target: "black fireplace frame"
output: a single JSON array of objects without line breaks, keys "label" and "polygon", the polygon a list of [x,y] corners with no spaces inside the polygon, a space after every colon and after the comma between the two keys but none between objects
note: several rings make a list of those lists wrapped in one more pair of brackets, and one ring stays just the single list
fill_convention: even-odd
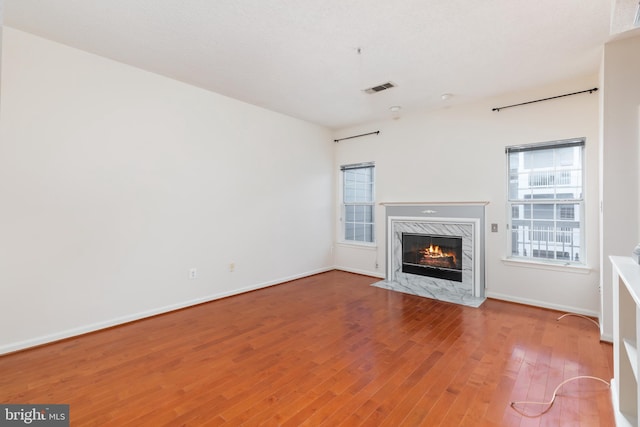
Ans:
[{"label": "black fireplace frame", "polygon": [[[414,233],[404,232],[401,234],[402,254],[402,272],[422,276],[459,282],[463,282],[462,273],[462,236],[444,235],[421,233]],[[423,264],[408,262],[405,257],[405,237],[413,236],[446,239],[459,240],[458,246],[460,249],[458,256],[460,257],[460,268],[449,268],[425,265]]]}]

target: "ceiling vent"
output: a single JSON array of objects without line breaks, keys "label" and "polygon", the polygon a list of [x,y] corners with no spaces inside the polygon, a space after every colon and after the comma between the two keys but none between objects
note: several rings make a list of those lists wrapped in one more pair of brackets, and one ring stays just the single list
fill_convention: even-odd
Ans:
[{"label": "ceiling vent", "polygon": [[397,86],[391,82],[387,82],[364,90],[365,93],[372,94],[376,93],[392,88]]}]

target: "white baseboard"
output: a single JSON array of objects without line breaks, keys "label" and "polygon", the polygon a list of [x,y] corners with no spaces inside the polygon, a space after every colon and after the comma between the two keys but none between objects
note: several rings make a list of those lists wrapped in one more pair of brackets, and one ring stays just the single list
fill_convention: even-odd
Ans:
[{"label": "white baseboard", "polygon": [[347,272],[364,275],[368,276],[377,277],[382,279],[386,278],[384,274],[379,272],[375,272],[351,268],[339,266],[335,266],[334,269]]},{"label": "white baseboard", "polygon": [[550,303],[549,302],[517,297],[514,296],[486,291],[486,297],[496,299],[528,305],[551,309],[569,313],[574,313],[597,318],[600,314],[595,311],[582,309],[582,308],[563,305]]},{"label": "white baseboard", "polygon": [[601,334],[600,340],[606,342],[613,343],[613,337],[611,335],[605,334]]},{"label": "white baseboard", "polygon": [[319,269],[253,285],[232,291],[214,294],[178,303],[156,308],[87,325],[37,337],[22,341],[0,346],[0,355],[18,351],[89,333],[169,312],[239,294],[280,284],[294,280],[333,270],[335,267],[327,267]]},{"label": "white baseboard", "polygon": [[[219,293],[157,308],[83,326],[0,346],[0,355],[9,353],[73,337],[124,324],[138,320],[200,304],[235,295],[280,284],[298,279],[333,270],[339,270],[384,279],[385,277],[383,273],[337,266],[332,266],[319,269],[253,285],[227,292]],[[488,291],[486,297],[507,301],[585,315],[594,317],[598,317],[598,313],[593,311],[585,310],[575,307],[552,304],[542,301],[520,298]],[[602,340],[613,342],[612,337],[603,337]]]}]

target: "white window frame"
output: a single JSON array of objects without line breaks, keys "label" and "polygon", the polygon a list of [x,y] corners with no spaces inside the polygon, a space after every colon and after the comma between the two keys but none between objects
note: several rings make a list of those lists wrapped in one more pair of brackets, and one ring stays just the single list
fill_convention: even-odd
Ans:
[{"label": "white window frame", "polygon": [[[585,202],[584,198],[585,188],[585,138],[571,139],[534,144],[506,147],[507,199],[508,232],[507,237],[507,259],[514,261],[525,261],[548,264],[556,264],[578,266],[586,266]],[[520,173],[529,173],[528,188],[530,192],[529,197],[522,198],[518,190],[518,196],[512,198],[512,181],[510,161],[512,154],[540,150],[549,150],[564,147],[580,147],[580,164],[571,166],[579,175],[579,182],[568,182],[566,170],[554,160],[552,167],[557,168],[549,171],[551,179],[546,178],[540,179],[542,171],[533,167],[519,169]],[[553,211],[552,218],[548,219],[551,228],[546,229],[535,225],[536,219],[532,213],[535,206]],[[569,210],[562,208],[568,204],[575,211],[577,205],[578,217],[571,222],[578,222],[578,227],[569,227],[569,219],[561,217]],[[568,197],[558,197],[564,186],[579,188],[581,194]],[[575,245],[572,236],[565,234],[567,229],[578,230],[577,237],[580,241]],[[554,198],[535,198],[535,193],[554,194]],[[520,212],[520,207],[530,210],[530,215],[520,214],[519,218],[513,217]],[[534,235],[539,237],[544,235],[552,236],[543,242],[534,239]],[[543,193],[543,182],[549,183],[546,187],[550,193]],[[569,258],[561,256],[568,248]],[[536,222],[543,222],[547,219],[538,218]],[[514,221],[521,223],[518,227],[514,227]],[[525,226],[526,221],[531,223],[530,227]],[[524,155],[519,161],[523,163]],[[554,257],[547,257],[552,253]]]},{"label": "white window frame", "polygon": [[[374,162],[367,162],[363,163],[341,165],[341,228],[340,232],[341,234],[340,241],[343,243],[368,246],[376,245],[376,236],[375,197],[375,166]],[[366,169],[371,169],[371,200],[367,201],[346,201],[346,194],[345,187],[346,183],[345,179],[347,170]],[[370,240],[359,240],[347,238],[347,222],[359,225],[369,225],[371,229],[371,236]],[[347,221],[347,206],[365,206],[369,207],[371,215],[371,221]]]}]

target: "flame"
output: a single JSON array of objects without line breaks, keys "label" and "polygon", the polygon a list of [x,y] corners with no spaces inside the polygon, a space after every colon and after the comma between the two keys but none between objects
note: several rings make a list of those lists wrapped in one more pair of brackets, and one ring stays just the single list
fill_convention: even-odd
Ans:
[{"label": "flame", "polygon": [[423,261],[427,261],[427,263],[429,259],[439,258],[452,257],[454,265],[456,262],[456,255],[454,252],[450,252],[446,253],[442,251],[441,247],[437,245],[430,244],[430,246],[420,251],[423,256]]}]

